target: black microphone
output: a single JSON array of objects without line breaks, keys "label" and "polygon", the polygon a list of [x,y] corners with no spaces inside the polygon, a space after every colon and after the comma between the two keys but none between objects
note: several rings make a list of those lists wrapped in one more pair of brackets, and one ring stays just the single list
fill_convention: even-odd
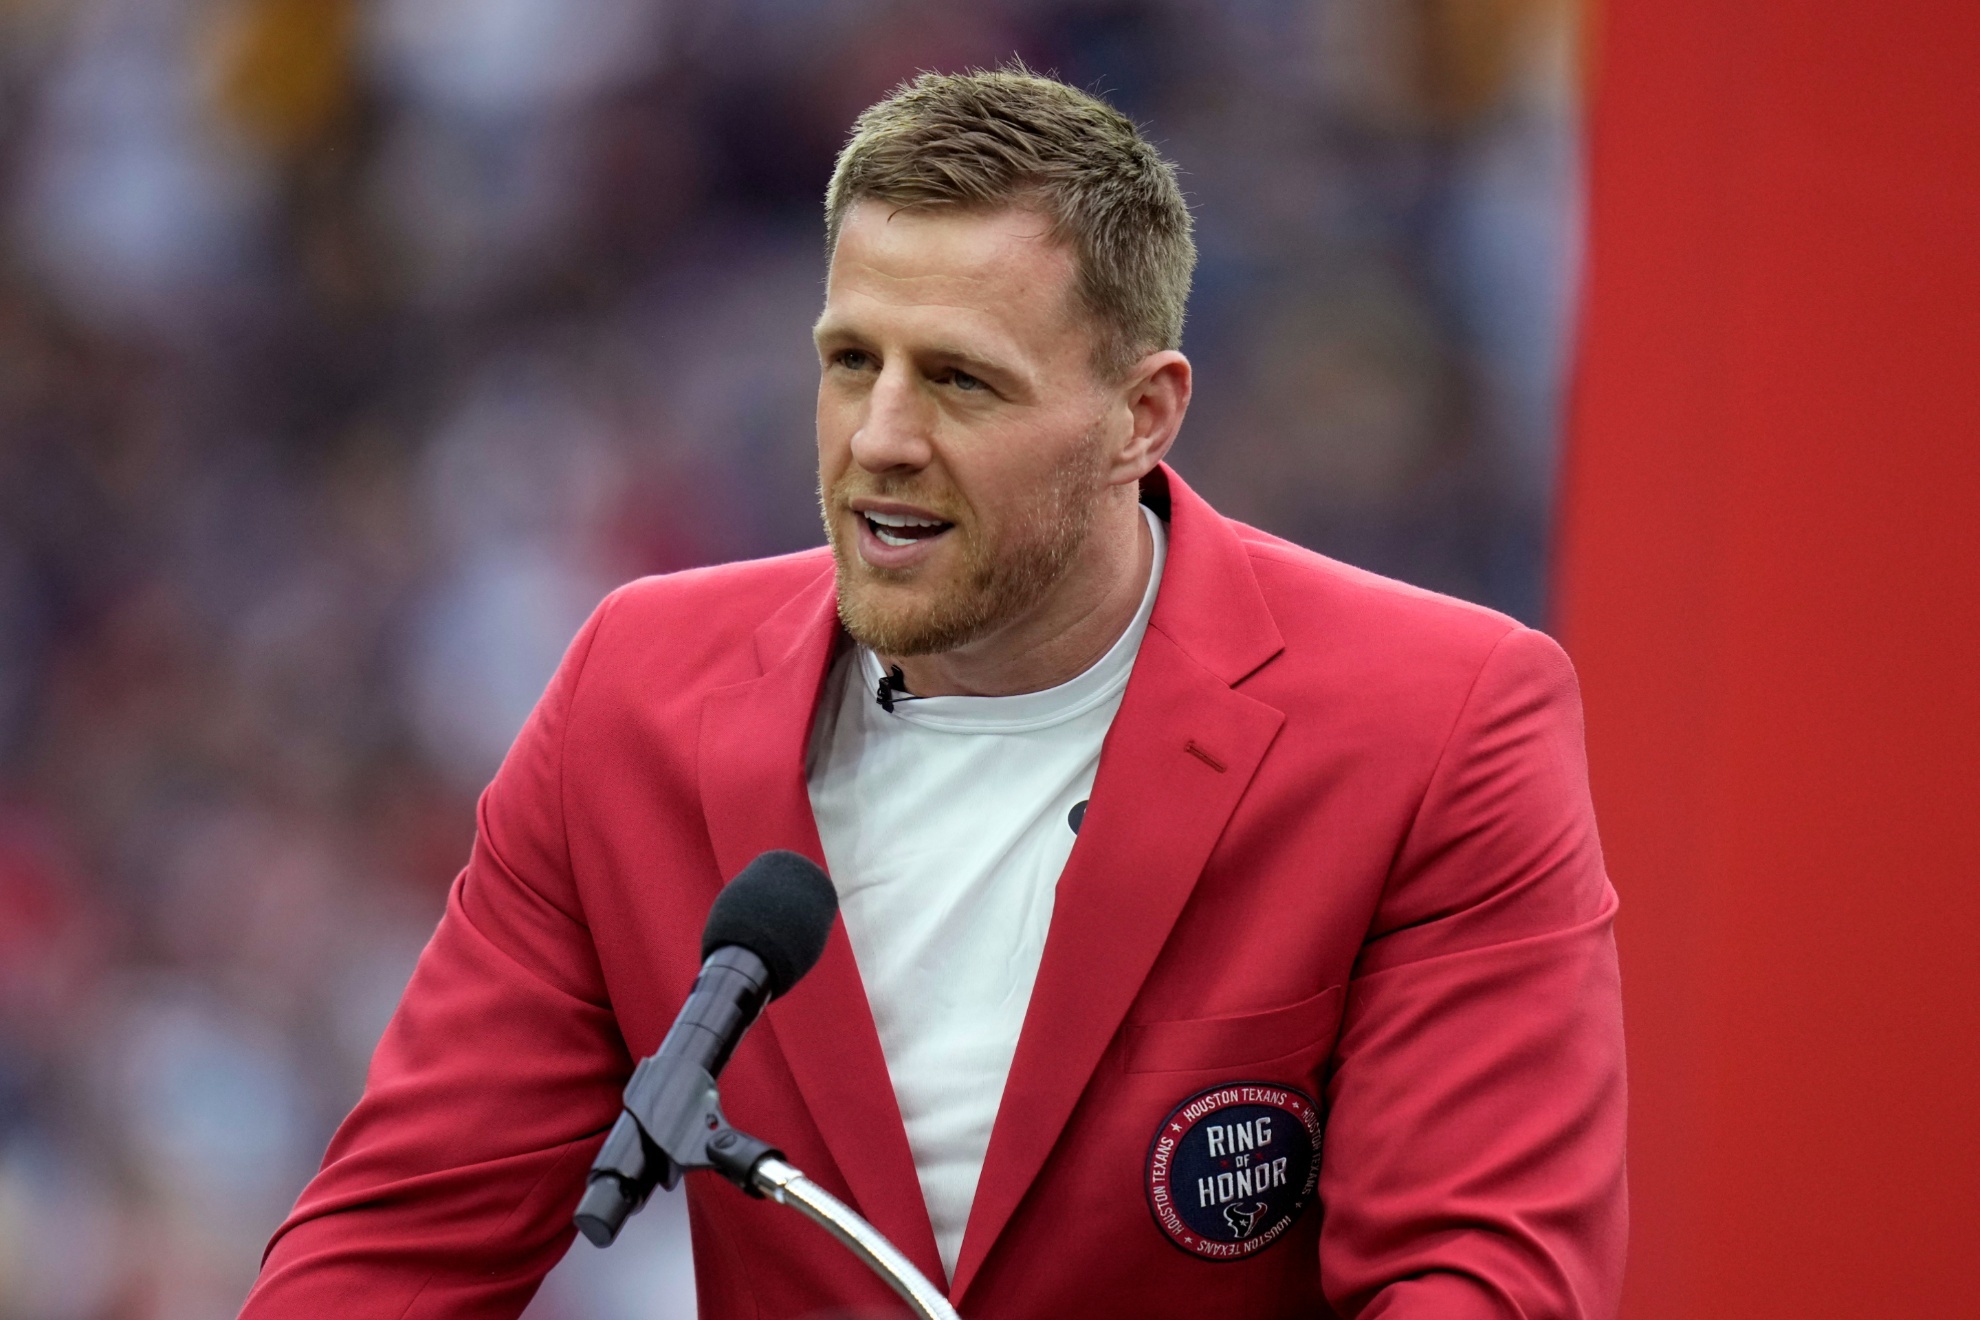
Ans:
[{"label": "black microphone", "polygon": [[[727,1128],[716,1105],[714,1080],[766,1002],[786,992],[811,969],[822,954],[838,909],[835,889],[824,871],[804,856],[776,850],[757,857],[722,890],[711,908],[702,939],[703,964],[686,1000],[656,1053],[640,1063],[625,1091],[625,1106],[596,1159],[574,1220],[595,1245],[608,1245],[657,1184],[672,1190],[687,1169],[714,1167],[737,1158],[736,1137],[769,1154],[769,1148]],[[711,1137],[723,1145],[712,1158],[707,1148]]]},{"label": "black microphone", "polygon": [[892,714],[898,703],[923,699],[909,692],[901,665],[894,665],[878,682],[875,699],[885,712]]}]

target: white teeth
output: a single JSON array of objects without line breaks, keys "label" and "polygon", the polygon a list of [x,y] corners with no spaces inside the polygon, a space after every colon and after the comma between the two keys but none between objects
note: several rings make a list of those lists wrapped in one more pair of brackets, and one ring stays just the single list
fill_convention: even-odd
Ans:
[{"label": "white teeth", "polygon": [[914,544],[925,538],[907,536],[899,533],[908,528],[931,529],[944,529],[949,525],[944,521],[892,513],[867,512],[861,515],[867,522],[877,539],[887,546],[904,546]]}]

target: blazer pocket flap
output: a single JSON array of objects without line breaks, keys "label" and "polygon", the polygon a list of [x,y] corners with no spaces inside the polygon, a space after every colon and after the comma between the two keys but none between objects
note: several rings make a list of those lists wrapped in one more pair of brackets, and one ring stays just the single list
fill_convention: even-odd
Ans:
[{"label": "blazer pocket flap", "polygon": [[1338,985],[1299,1003],[1259,1012],[1219,1017],[1160,1021],[1127,1025],[1125,1069],[1133,1073],[1224,1069],[1271,1062],[1297,1054],[1317,1044],[1330,1045],[1341,1018],[1345,987]]}]

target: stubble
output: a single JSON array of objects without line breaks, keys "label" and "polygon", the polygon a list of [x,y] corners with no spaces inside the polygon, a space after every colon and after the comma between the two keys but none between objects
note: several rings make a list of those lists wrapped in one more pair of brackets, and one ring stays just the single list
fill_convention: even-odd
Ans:
[{"label": "stubble", "polygon": [[[1044,483],[1035,514],[1000,530],[992,543],[978,518],[949,490],[929,490],[915,478],[895,479],[850,470],[828,491],[821,490],[821,508],[835,561],[838,616],[849,635],[878,654],[899,657],[929,655],[958,649],[1029,613],[1063,579],[1087,542],[1102,488],[1100,450],[1096,435],[1073,449]],[[861,495],[902,500],[937,511],[956,525],[947,535],[960,537],[961,566],[939,590],[910,599],[888,587],[908,584],[925,569],[891,570],[876,568],[860,559],[856,544],[847,544],[834,512]]]}]

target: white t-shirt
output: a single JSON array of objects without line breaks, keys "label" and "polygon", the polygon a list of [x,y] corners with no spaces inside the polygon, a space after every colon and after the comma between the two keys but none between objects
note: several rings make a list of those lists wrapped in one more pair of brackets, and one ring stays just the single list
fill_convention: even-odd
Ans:
[{"label": "white t-shirt", "polygon": [[1162,522],[1144,508],[1155,541],[1151,571],[1140,607],[1125,632],[1102,658],[1075,679],[1045,691],[1002,697],[944,696],[897,702],[890,715],[874,699],[883,670],[873,653],[861,646],[840,656],[823,695],[807,763],[809,798],[893,1085],[945,1270],[952,1278],[974,1193],[1047,936],[1057,885],[1094,781],[1103,740],[1120,703],[1157,594],[1167,548]]}]

